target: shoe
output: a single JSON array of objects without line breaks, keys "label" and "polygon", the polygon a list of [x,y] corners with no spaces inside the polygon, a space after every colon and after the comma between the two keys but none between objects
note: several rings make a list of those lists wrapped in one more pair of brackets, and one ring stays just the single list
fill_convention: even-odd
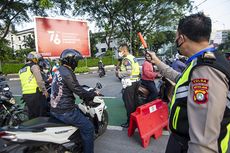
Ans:
[{"label": "shoe", "polygon": [[121,127],[126,128],[130,127],[129,126],[129,123],[127,122],[123,124],[121,124]]}]

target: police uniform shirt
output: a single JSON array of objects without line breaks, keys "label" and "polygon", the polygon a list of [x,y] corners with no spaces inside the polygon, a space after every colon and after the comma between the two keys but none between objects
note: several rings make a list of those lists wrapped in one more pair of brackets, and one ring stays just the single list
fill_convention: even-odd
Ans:
[{"label": "police uniform shirt", "polygon": [[126,70],[119,71],[118,74],[119,77],[122,78],[129,76],[132,74],[132,65],[131,61],[126,58],[122,60],[122,64],[124,65],[125,69]]},{"label": "police uniform shirt", "polygon": [[[189,84],[187,103],[187,109],[189,125],[189,132],[190,140],[188,143],[188,153],[218,153],[218,139],[220,132],[220,127],[223,117],[226,106],[228,90],[228,80],[225,74],[224,74],[218,70],[208,66],[200,66],[195,68],[193,72],[192,71],[191,81]],[[158,66],[160,73],[164,76],[175,82],[179,78],[180,74],[167,65],[162,62],[156,65]],[[196,91],[198,87],[202,87],[203,86],[207,87],[207,89],[203,95],[196,95]],[[206,98],[201,104],[195,98],[204,98],[204,94]],[[203,79],[207,81],[200,81],[198,80]]]}]

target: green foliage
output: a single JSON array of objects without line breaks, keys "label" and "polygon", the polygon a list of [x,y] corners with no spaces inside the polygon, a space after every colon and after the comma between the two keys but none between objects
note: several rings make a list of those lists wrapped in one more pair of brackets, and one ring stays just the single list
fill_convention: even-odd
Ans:
[{"label": "green foliage", "polygon": [[114,51],[110,49],[108,49],[105,54],[105,56],[113,56],[114,55]]},{"label": "green foliage", "polygon": [[27,56],[29,52],[34,51],[34,49],[28,48],[24,49],[23,49],[15,51],[16,55],[15,59],[21,62],[24,62],[26,58],[26,56]]},{"label": "green foliage", "polygon": [[174,31],[177,24],[178,19],[187,11],[192,8],[191,5],[190,0],[181,0],[177,1],[161,0],[154,1],[140,0],[121,0],[111,1],[99,0],[95,1],[90,0],[86,0],[82,1],[77,1],[75,8],[75,14],[80,15],[89,15],[90,19],[96,21],[99,27],[103,28],[105,33],[103,36],[106,43],[110,48],[110,42],[111,38],[120,38],[124,41],[132,45],[133,50],[137,52],[141,44],[136,32],[141,32],[147,38],[151,37],[152,34],[156,35],[160,32],[159,36],[163,38],[159,41],[154,40],[154,43],[151,43],[151,39],[148,41],[150,46],[158,46],[154,49],[158,50],[160,46],[161,47],[163,43],[167,44],[167,43],[172,41],[171,37],[168,37],[168,31]]},{"label": "green foliage", "polygon": [[76,68],[74,72],[77,73],[82,73],[89,72],[89,68],[87,67],[80,67]]},{"label": "green foliage", "polygon": [[18,63],[19,64],[14,64],[6,63],[8,64],[4,64],[2,68],[3,73],[5,74],[18,73],[21,68],[22,68],[24,64]]},{"label": "green foliage", "polygon": [[[98,63],[99,59],[97,58],[88,58],[87,61],[87,67],[86,64],[86,60],[83,60],[79,61],[78,68],[74,71],[77,73],[82,73],[87,72],[89,71],[89,67],[97,67],[98,65]],[[7,74],[12,73],[18,73],[18,71],[22,68],[24,64],[22,63],[18,63],[16,64],[17,61],[16,61],[13,63],[5,63],[4,62],[3,67],[2,69],[3,73]],[[106,65],[113,65],[117,63],[117,60],[112,57],[108,57],[110,56],[102,58],[103,63]],[[51,63],[52,65],[55,63]],[[14,61],[10,61],[12,62]]]},{"label": "green foliage", "polygon": [[1,39],[0,42],[0,61],[4,62],[10,60],[8,59],[12,58],[13,54],[13,52],[11,48],[9,47],[8,46],[8,41],[4,39]]}]

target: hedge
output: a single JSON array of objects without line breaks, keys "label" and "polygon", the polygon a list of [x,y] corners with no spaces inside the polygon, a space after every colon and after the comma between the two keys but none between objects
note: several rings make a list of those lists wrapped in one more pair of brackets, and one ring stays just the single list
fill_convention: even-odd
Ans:
[{"label": "hedge", "polygon": [[[99,59],[100,58],[89,58],[79,61],[79,63],[78,68],[74,71],[77,73],[82,73],[87,72],[89,71],[89,67],[97,67]],[[2,66],[2,72],[5,74],[18,73],[18,71],[25,65],[22,63],[17,63],[19,64],[13,63],[3,63]],[[102,58],[103,63],[106,65],[113,65],[117,63],[117,60],[111,57],[106,57]]]},{"label": "hedge", "polygon": [[10,63],[6,63],[4,64],[3,64],[2,68],[2,72],[5,74],[18,73],[20,69],[25,65],[21,63],[15,64]]}]

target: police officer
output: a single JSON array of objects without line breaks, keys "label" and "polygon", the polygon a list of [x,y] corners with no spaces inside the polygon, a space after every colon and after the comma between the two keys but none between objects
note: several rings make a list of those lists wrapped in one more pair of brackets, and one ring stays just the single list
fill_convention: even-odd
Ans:
[{"label": "police officer", "polygon": [[123,58],[122,61],[122,63],[120,69],[117,73],[118,77],[121,78],[122,85],[123,87],[122,96],[125,106],[127,113],[127,122],[121,125],[122,127],[126,128],[129,126],[129,122],[130,114],[135,111],[137,106],[138,106],[137,99],[137,95],[136,93],[139,79],[140,73],[139,65],[134,56],[129,53],[128,46],[127,44],[121,44],[119,47],[119,56]]},{"label": "police officer", "polygon": [[38,53],[34,52],[30,52],[27,56],[26,60],[27,62],[19,72],[20,82],[21,80],[22,92],[23,96],[22,97],[25,102],[27,107],[28,107],[28,114],[30,119],[35,118],[41,116],[46,116],[47,114],[47,103],[46,99],[49,95],[46,89],[44,80],[42,78],[41,72],[38,63],[41,59],[42,61],[42,56]]},{"label": "police officer", "polygon": [[80,110],[76,107],[74,94],[76,94],[80,97],[87,100],[92,100],[95,96],[99,94],[98,92],[88,91],[84,90],[82,86],[81,86],[76,78],[75,74],[73,72],[77,66],[80,59],[83,59],[82,55],[77,51],[73,49],[67,49],[62,52],[60,57],[61,65],[57,70],[54,75],[52,83],[51,94],[51,114],[55,117],[67,124],[73,125],[79,128],[81,137],[83,141],[83,149],[84,153],[94,153],[94,127],[91,121],[87,119]]},{"label": "police officer", "polygon": [[179,23],[176,36],[176,43],[180,53],[188,57],[187,64],[188,64],[184,72],[180,75],[174,70],[159,60],[154,52],[149,52],[152,58],[152,62],[158,66],[160,73],[175,82],[176,84],[170,107],[171,111],[169,122],[169,126],[171,131],[166,150],[166,153],[226,153],[228,148],[228,144],[230,131],[230,93],[229,89],[230,73],[229,64],[221,53],[214,48],[209,46],[209,41],[211,30],[211,19],[202,13],[198,13],[186,17],[180,20]]}]

